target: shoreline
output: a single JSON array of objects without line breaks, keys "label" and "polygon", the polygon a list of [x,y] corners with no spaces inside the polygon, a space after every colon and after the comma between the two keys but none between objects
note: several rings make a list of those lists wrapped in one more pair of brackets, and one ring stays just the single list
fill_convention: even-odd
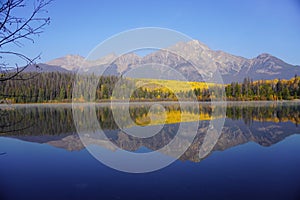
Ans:
[{"label": "shoreline", "polygon": [[[296,103],[300,103],[300,99],[296,99],[298,100],[291,100],[271,101],[216,101],[212,102],[208,101],[201,101],[197,102],[189,101],[184,101],[180,102],[176,101],[132,101],[128,104],[135,105],[139,105],[143,104],[147,105],[152,104],[182,104],[191,104],[196,103],[200,105],[206,105],[210,104],[215,105],[234,105],[239,104],[244,105],[249,104],[247,105],[256,104],[256,106],[259,106],[259,104],[275,104]],[[129,102],[123,101],[106,101],[102,102],[57,102],[49,103],[51,102],[43,103],[4,103],[0,104],[0,107],[9,106],[39,106],[46,105],[44,106],[57,105],[85,105],[89,105],[93,104],[98,105],[112,105],[110,104],[117,105],[123,105],[128,103]]]}]

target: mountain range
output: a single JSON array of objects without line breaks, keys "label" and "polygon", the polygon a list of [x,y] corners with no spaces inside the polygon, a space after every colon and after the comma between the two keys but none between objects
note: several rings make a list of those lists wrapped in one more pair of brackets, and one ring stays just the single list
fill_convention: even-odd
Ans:
[{"label": "mountain range", "polygon": [[[291,65],[276,57],[266,53],[261,54],[254,58],[250,59],[230,54],[223,51],[216,51],[209,48],[209,47],[197,40],[193,40],[188,42],[179,42],[172,46],[162,50],[158,50],[142,57],[134,53],[129,53],[119,56],[113,53],[96,60],[88,61],[83,57],[78,55],[68,55],[50,61],[43,64],[39,64],[43,71],[47,72],[51,71],[68,72],[75,72],[83,67],[90,72],[96,72],[97,70],[107,68],[106,73],[108,75],[120,75],[129,71],[142,65],[144,66],[148,64],[160,66],[165,65],[170,66],[186,77],[189,81],[200,81],[207,80],[205,77],[214,75],[217,68],[225,83],[229,83],[235,81],[242,82],[244,78],[249,77],[254,80],[285,79],[289,79],[300,73],[300,66]],[[30,68],[26,70],[30,72]]]}]

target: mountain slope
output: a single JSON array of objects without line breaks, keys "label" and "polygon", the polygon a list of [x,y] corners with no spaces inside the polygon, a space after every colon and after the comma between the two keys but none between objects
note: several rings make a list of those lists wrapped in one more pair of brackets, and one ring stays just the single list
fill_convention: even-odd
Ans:
[{"label": "mountain slope", "polygon": [[99,67],[103,68],[109,66],[109,67],[105,74],[116,75],[123,74],[141,65],[151,64],[156,66],[162,65],[169,66],[176,70],[190,81],[204,81],[203,77],[212,77],[215,73],[217,68],[226,84],[235,81],[241,82],[244,78],[249,77],[254,80],[267,79],[290,79],[296,74],[300,74],[300,67],[291,65],[269,54],[264,53],[254,58],[250,59],[234,55],[221,51],[216,51],[209,48],[209,47],[197,40],[193,40],[188,42],[180,42],[163,50],[156,51],[143,57],[141,57],[133,53],[124,54],[119,57],[113,54],[110,54],[97,60],[91,61],[86,61],[83,57],[76,55],[70,55],[47,62],[46,64],[58,66],[71,71],[77,70],[81,67],[85,67],[87,71],[96,72]]},{"label": "mountain slope", "polygon": [[[30,73],[35,72],[39,73],[48,72],[54,72],[69,73],[70,71],[60,66],[44,64],[45,63],[39,63],[35,65],[30,65],[25,68],[23,72]],[[8,72],[14,73],[15,71],[16,73],[16,69],[13,69]],[[23,69],[24,67],[18,69],[19,71]]]}]

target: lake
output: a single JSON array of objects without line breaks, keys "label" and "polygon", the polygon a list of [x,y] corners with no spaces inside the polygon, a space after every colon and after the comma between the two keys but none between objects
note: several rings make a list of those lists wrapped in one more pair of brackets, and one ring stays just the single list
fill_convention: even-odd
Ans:
[{"label": "lake", "polygon": [[[201,104],[196,108],[187,104],[183,107],[175,103],[165,103],[160,106],[134,103],[128,108],[121,104],[113,107],[108,104],[98,104],[91,111],[88,105],[80,105],[72,110],[72,104],[18,105],[0,105],[0,199],[300,199],[300,127],[300,102],[263,102],[237,103],[231,102],[225,107],[221,105],[212,106],[208,103]],[[167,166],[149,173],[129,173],[116,170],[118,168],[138,165],[131,160],[117,157],[126,152],[132,154],[144,155],[153,152],[160,160],[174,160]],[[174,151],[159,151],[174,140],[181,127],[185,127]],[[102,159],[108,159],[107,163],[115,164],[115,159],[122,159],[122,166],[109,167],[98,160],[93,153],[96,149]],[[222,125],[221,133],[215,134],[209,132],[212,121]],[[89,130],[93,125],[94,117],[105,136],[99,137],[98,132]],[[151,171],[151,165],[145,158],[146,168]],[[135,135],[130,135],[125,131],[135,131]],[[146,135],[152,131],[157,131],[157,134]],[[146,137],[137,137],[142,133]],[[174,154],[183,150],[182,154]],[[117,113],[121,116],[116,120]],[[196,130],[192,130],[196,123]],[[188,149],[183,148],[188,144]]]}]

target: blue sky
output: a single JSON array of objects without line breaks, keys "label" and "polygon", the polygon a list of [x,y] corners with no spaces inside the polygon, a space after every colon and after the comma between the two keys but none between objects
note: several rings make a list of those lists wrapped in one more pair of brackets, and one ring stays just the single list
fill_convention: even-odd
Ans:
[{"label": "blue sky", "polygon": [[243,1],[235,0],[204,0],[170,1],[166,0],[128,1],[119,1],[111,0],[103,1],[93,0],[87,1],[81,0],[55,0],[48,8],[48,14],[51,18],[51,23],[40,36],[36,39],[34,44],[28,42],[24,42],[24,47],[19,50],[33,56],[41,52],[42,56],[41,62],[46,61],[69,54],[77,54],[85,56],[97,45],[104,40],[113,35],[126,30],[141,27],[162,27],[176,30],[185,34],[204,43],[214,50],[221,50],[248,58],[256,57],[258,54],[266,52],[278,57],[289,63],[300,65],[300,1],[296,0],[247,0]]}]

